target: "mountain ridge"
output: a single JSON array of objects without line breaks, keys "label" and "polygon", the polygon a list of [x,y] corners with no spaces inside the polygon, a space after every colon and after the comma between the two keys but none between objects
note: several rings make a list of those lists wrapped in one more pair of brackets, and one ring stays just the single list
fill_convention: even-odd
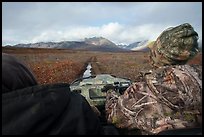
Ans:
[{"label": "mountain ridge", "polygon": [[81,50],[99,51],[110,51],[112,52],[117,51],[115,52],[122,51],[129,51],[128,49],[124,49],[119,47],[114,43],[107,39],[102,37],[93,37],[91,38],[85,38],[84,41],[70,41],[52,42],[39,42],[35,43],[21,44],[12,45],[15,47],[19,47],[36,48],[49,48],[64,49]]}]

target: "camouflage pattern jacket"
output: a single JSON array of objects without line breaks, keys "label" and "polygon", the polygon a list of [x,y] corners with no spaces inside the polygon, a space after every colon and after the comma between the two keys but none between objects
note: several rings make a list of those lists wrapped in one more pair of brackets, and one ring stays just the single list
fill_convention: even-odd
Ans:
[{"label": "camouflage pattern jacket", "polygon": [[127,89],[126,90],[123,95],[119,95],[111,89],[107,92],[105,108],[106,111],[107,121],[113,124],[118,128],[133,129],[138,129],[142,130],[144,134],[156,134],[167,129],[183,128],[188,127],[194,127],[201,126],[202,122],[202,92],[202,66],[198,65],[177,65],[173,66],[169,66],[161,67],[148,74],[144,74],[141,78]]}]

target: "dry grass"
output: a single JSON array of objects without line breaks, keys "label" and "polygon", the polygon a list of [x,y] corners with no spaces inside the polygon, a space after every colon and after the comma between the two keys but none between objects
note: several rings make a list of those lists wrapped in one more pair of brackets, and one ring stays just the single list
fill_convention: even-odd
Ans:
[{"label": "dry grass", "polygon": [[[57,49],[34,49],[28,48],[30,49],[20,48],[8,48],[2,47],[2,52],[11,54],[15,56],[24,62],[31,70],[35,75],[38,81],[38,83],[42,84],[55,83],[59,83],[64,82],[69,83],[82,75],[88,62],[92,62],[92,70],[94,74],[106,73],[121,77],[128,78],[135,81],[138,74],[141,71],[149,70],[151,67],[149,64],[149,56],[148,58],[149,52],[120,52],[116,53],[106,52],[102,52],[80,51],[67,50]],[[189,64],[202,64],[202,54],[198,54],[195,58],[190,61],[189,60]]]}]

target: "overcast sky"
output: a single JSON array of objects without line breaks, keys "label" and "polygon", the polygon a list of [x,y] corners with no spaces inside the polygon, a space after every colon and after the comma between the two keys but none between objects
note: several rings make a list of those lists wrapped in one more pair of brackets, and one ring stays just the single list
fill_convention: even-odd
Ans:
[{"label": "overcast sky", "polygon": [[190,23],[199,34],[199,39],[202,39],[202,2],[126,2],[55,2],[3,2],[2,7],[2,45],[12,44],[43,42],[51,41],[55,42],[62,41],[80,41],[90,37],[99,36],[106,38],[117,44],[128,44],[142,40],[155,40],[161,32],[169,27],[176,26],[185,23]]}]

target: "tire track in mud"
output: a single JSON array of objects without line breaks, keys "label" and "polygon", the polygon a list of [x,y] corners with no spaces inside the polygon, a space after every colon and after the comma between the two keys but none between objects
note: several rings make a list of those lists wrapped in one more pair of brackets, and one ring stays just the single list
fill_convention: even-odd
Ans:
[{"label": "tire track in mud", "polygon": [[90,64],[91,64],[92,68],[91,69],[91,75],[95,75],[103,73],[102,72],[100,68],[99,63],[97,60],[97,57],[95,56],[91,56],[93,57],[90,57],[84,65],[84,68],[80,75],[80,77],[82,77],[84,73],[87,69],[87,65]]},{"label": "tire track in mud", "polygon": [[90,58],[89,63],[90,63],[92,67],[91,71],[93,72],[91,72],[93,76],[94,75],[101,74],[102,72],[101,67],[100,69],[99,62],[97,60],[96,56],[94,56]]}]

